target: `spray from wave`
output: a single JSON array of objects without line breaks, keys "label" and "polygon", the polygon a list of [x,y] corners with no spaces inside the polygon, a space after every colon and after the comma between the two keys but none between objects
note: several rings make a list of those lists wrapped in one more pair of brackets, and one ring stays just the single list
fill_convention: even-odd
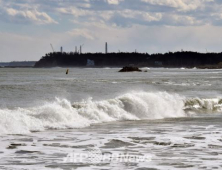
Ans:
[{"label": "spray from wave", "polygon": [[0,109],[0,134],[24,134],[36,131],[43,131],[49,129],[57,129],[80,128],[86,127],[94,123],[100,123],[114,121],[132,120],[157,119],[183,117],[187,116],[186,110],[193,111],[198,110],[197,105],[203,108],[214,110],[217,104],[222,103],[220,100],[211,104],[206,100],[196,99],[191,99],[187,100],[183,97],[176,94],[171,94],[164,92],[153,93],[143,92],[131,92],[133,93],[128,93],[113,99],[100,101],[94,101],[90,99],[81,102],[77,102],[72,105],[69,100],[56,98],[55,102],[48,102],[41,106],[29,108],[18,108],[13,110],[5,109]]},{"label": "spray from wave", "polygon": [[190,98],[192,99],[187,99],[185,102],[185,109],[183,110],[188,111],[190,111],[196,113],[218,113],[222,112],[222,99],[220,98],[203,99],[197,98]]}]

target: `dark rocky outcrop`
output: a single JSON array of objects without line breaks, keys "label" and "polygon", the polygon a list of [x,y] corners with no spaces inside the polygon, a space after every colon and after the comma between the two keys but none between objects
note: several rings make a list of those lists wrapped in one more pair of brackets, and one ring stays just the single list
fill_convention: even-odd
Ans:
[{"label": "dark rocky outcrop", "polygon": [[141,72],[143,71],[138,68],[139,67],[126,66],[127,67],[123,67],[119,72]]}]

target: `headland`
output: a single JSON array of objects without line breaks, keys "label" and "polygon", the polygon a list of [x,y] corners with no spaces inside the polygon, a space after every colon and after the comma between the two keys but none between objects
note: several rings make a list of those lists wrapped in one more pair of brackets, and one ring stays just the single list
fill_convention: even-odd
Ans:
[{"label": "headland", "polygon": [[192,68],[196,67],[199,68],[219,69],[222,68],[222,53],[203,53],[188,51],[180,51],[178,52],[170,52],[162,54],[160,53],[153,54],[132,52],[134,53],[121,52],[119,53],[84,53],[82,54],[73,52],[67,53],[69,52],[55,52],[49,53],[44,56],[36,63],[34,67],[37,68],[60,67],[121,67],[126,66],[149,67],[158,67],[177,68],[181,67]]}]

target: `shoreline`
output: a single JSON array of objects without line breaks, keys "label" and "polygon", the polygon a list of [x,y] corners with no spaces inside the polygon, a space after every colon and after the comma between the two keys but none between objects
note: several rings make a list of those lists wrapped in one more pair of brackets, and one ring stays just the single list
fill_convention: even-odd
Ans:
[{"label": "shoreline", "polygon": [[44,56],[38,61],[36,62],[34,67],[38,68],[47,67],[100,67],[98,68],[105,67],[124,67],[128,66],[137,67],[145,67],[162,68],[160,67],[169,68],[195,68],[193,67],[200,68],[207,68],[211,69],[216,68],[222,68],[222,53],[201,53],[189,51],[180,51],[176,52],[170,52],[162,54],[162,53],[153,54],[143,53],[110,53],[105,54],[103,53],[86,53],[82,54],[70,52],[70,53],[63,52],[59,52],[49,53]]},{"label": "shoreline", "polygon": [[[108,68],[114,69],[114,68],[118,69],[122,69],[124,67],[118,66],[107,66],[95,67],[73,66],[68,66],[56,67],[58,66],[52,67],[42,67],[26,66],[7,66],[3,67],[0,67],[0,69],[9,68],[28,68],[39,69],[43,69],[60,68],[78,68],[83,69],[87,68],[91,69],[96,68],[107,69],[105,68],[109,69]],[[142,68],[153,68],[157,69],[155,68],[173,69],[194,69],[203,70],[207,69],[211,70],[216,69],[222,69],[222,66],[218,65],[212,65],[208,66],[204,66],[190,67],[155,67],[145,66],[137,67],[141,69]]]}]

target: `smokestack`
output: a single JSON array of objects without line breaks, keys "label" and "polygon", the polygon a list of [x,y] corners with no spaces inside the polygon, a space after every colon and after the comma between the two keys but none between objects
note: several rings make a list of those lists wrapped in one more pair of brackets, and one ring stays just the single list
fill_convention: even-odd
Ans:
[{"label": "smokestack", "polygon": [[109,53],[108,52],[108,45],[106,41],[105,46],[105,54]]},{"label": "smokestack", "polygon": [[61,45],[61,53],[63,53],[63,47]]},{"label": "smokestack", "polygon": [[80,44],[80,55],[82,52],[82,46]]}]

